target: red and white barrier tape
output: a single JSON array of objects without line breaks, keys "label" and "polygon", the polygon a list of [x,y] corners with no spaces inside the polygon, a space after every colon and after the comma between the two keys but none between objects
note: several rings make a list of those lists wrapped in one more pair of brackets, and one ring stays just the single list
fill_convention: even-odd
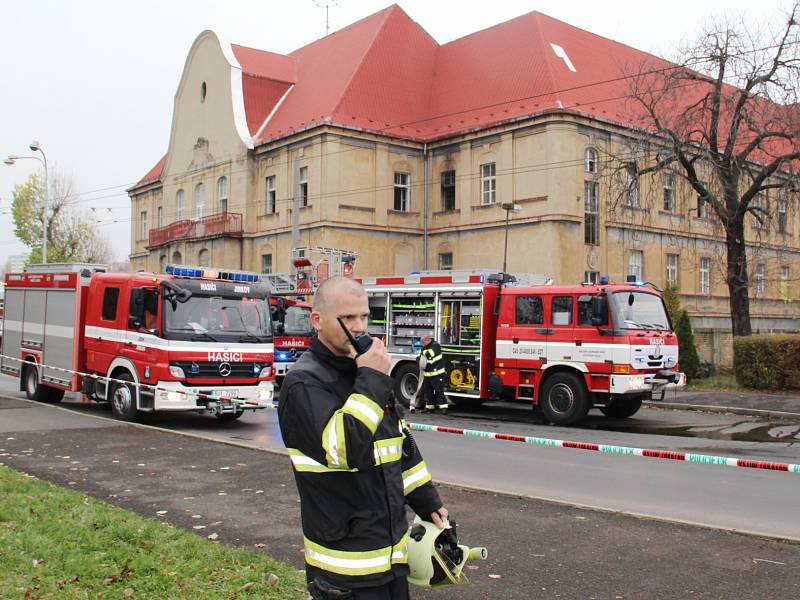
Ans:
[{"label": "red and white barrier tape", "polygon": [[528,444],[593,451],[618,455],[627,455],[672,460],[711,465],[760,469],[793,473],[800,473],[800,464],[791,464],[749,459],[738,459],[729,457],[679,452],[675,451],[652,450],[622,446],[598,444],[587,442],[580,442],[507,434],[415,423],[408,423],[409,428],[416,431],[430,431],[482,438],[519,442]]}]

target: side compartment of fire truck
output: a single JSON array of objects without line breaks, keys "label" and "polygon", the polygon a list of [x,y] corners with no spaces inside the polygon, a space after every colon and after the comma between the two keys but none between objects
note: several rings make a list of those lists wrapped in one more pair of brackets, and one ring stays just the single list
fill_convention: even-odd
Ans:
[{"label": "side compartment of fire truck", "polygon": [[[20,378],[20,390],[25,392],[30,399],[49,402],[59,402],[63,397],[65,390],[74,391],[78,389],[79,376],[74,372],[78,370],[81,331],[77,325],[80,308],[81,288],[76,274],[33,276],[11,275],[7,279],[4,327],[5,331],[0,362],[0,371]],[[33,280],[30,285],[15,281],[14,277],[27,277]],[[53,287],[49,287],[48,282],[52,282]]]},{"label": "side compartment of fire truck", "polygon": [[393,360],[392,374],[396,382],[396,395],[405,406],[416,395],[419,373],[417,358],[422,348],[421,337],[432,336],[441,344],[445,365],[445,393],[455,405],[481,402],[481,333],[483,308],[483,294],[477,290],[446,291],[421,290],[413,291],[369,291],[369,299],[371,315],[369,333],[383,340]]}]

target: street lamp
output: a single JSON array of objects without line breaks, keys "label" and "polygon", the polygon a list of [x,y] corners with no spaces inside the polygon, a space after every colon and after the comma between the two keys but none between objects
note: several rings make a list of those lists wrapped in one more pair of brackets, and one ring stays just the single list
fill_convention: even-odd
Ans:
[{"label": "street lamp", "polygon": [[521,212],[521,205],[511,202],[506,202],[501,204],[501,208],[506,211],[505,224],[505,239],[504,250],[503,267],[502,271],[505,275],[507,266],[507,251],[508,243],[509,221],[509,215],[512,211],[514,214]]},{"label": "street lamp", "polygon": [[48,221],[47,217],[48,213],[48,184],[49,180],[46,156],[38,141],[32,141],[29,147],[32,151],[41,153],[42,157],[34,156],[24,156],[10,155],[3,161],[7,165],[13,165],[17,160],[24,159],[32,159],[37,160],[43,165],[45,177],[44,189],[43,224],[42,245],[42,263],[47,264],[47,243]]}]

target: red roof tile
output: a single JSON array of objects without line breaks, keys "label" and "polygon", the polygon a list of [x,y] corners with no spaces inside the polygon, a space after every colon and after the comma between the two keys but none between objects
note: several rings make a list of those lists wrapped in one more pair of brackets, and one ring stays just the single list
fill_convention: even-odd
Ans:
[{"label": "red roof tile", "polygon": [[167,155],[165,154],[158,162],[155,166],[150,169],[135,185],[128,189],[128,191],[159,181],[162,174]]}]

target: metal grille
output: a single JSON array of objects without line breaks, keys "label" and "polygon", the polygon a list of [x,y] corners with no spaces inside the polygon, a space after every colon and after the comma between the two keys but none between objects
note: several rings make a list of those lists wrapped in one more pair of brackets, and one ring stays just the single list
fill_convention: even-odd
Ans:
[{"label": "metal grille", "polygon": [[[177,361],[169,363],[170,365],[180,367],[184,372],[187,379],[200,378],[219,378],[223,376],[220,373],[220,365],[225,364],[229,364],[231,371],[225,378],[254,378],[258,377],[260,370],[266,363],[243,362],[231,362],[227,363],[221,362],[195,361]],[[256,364],[259,368],[256,372]]]}]

